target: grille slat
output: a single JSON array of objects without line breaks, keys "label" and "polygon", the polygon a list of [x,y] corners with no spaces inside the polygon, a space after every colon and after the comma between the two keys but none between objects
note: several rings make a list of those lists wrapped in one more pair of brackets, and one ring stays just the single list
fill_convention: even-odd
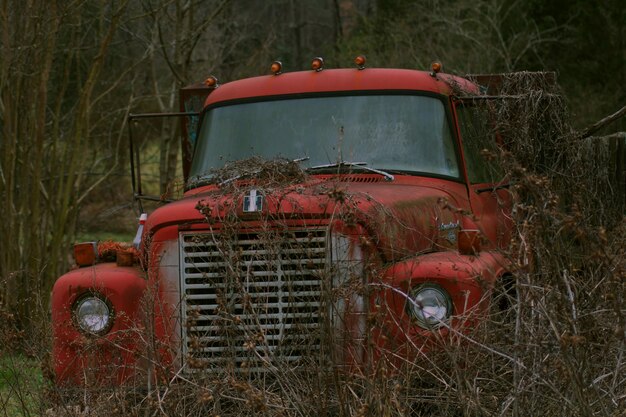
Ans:
[{"label": "grille slat", "polygon": [[[276,255],[278,249],[251,249],[247,250],[241,250],[237,252],[238,255],[243,256],[255,256],[255,257],[263,255]],[[205,252],[191,252],[187,254],[186,261],[198,256],[195,254],[200,253],[206,257],[218,257],[222,255],[222,251],[216,250],[215,251]],[[309,254],[325,255],[325,247],[312,247],[307,250],[308,255]],[[299,254],[302,252],[298,249],[289,249],[281,248],[279,254],[284,255]],[[195,245],[188,248],[200,249],[202,247]]]},{"label": "grille slat", "polygon": [[[205,359],[206,362],[212,364],[218,364],[225,367],[225,366],[230,365],[229,364],[228,360],[222,358],[216,357],[211,357],[213,358],[209,358]],[[291,356],[284,355],[283,358],[287,361],[296,361],[298,360],[302,357],[293,355]],[[248,369],[251,370],[257,371],[265,369],[263,369],[256,367]],[[266,353],[263,351],[256,351],[259,353]]]},{"label": "grille slat", "polygon": [[[185,275],[186,279],[197,279],[216,278],[220,278],[224,276],[224,272],[220,273],[192,273],[187,271]],[[320,271],[317,269],[302,269],[295,271],[282,271],[282,276],[306,276],[314,274]],[[250,275],[262,277],[263,276],[269,276],[271,277],[276,276],[276,271],[250,271]]]},{"label": "grille slat", "polygon": [[[199,299],[216,300],[219,296],[213,293],[207,293],[209,294],[191,295],[186,296],[189,299]],[[319,293],[315,291],[298,291],[298,298],[308,297],[312,297],[313,300],[318,300]],[[259,292],[255,293],[251,293],[249,297],[255,298],[276,296],[276,292]],[[194,306],[196,309],[209,308],[209,306],[214,306],[215,304],[206,305],[198,304]],[[200,285],[188,286],[194,288],[199,288],[206,287],[206,283],[202,286]]]},{"label": "grille slat", "polygon": [[249,232],[225,236],[207,233],[180,233],[181,285],[184,298],[181,309],[182,316],[183,350],[188,369],[232,369],[261,370],[287,363],[297,363],[310,354],[319,354],[321,347],[321,330],[323,317],[322,278],[327,267],[327,233],[325,229],[300,230]]},{"label": "grille slat", "polygon": [[[299,231],[300,234],[307,234],[303,237],[291,237],[284,233],[278,233],[269,234],[268,237],[270,239],[276,236],[282,237],[286,236],[290,243],[318,243],[326,245],[326,238],[324,230],[319,229],[312,231],[313,233],[322,232],[324,233],[310,236],[308,234],[311,230],[303,231]],[[204,249],[209,246],[219,246],[223,243],[218,236],[214,238],[209,234],[202,235],[194,235],[193,239],[188,239],[185,246],[191,248],[196,247]],[[253,245],[259,245],[260,243],[258,239],[237,239],[238,246]],[[262,234],[262,232],[253,232],[254,235],[258,236]]]},{"label": "grille slat", "polygon": [[[250,351],[255,351],[261,353],[276,351],[278,349],[273,346],[268,347],[262,346],[256,346],[251,348],[247,348],[242,346],[238,346],[231,348],[232,351],[244,353]],[[206,352],[217,353],[221,352],[221,348],[217,347],[213,347],[209,348],[203,348],[199,351]],[[216,362],[224,360],[219,358],[215,358]],[[293,359],[298,359],[300,357],[292,356]]]},{"label": "grille slat", "polygon": [[[302,336],[298,334],[288,335],[283,335],[277,334],[279,335],[266,335],[267,340],[302,340]],[[205,344],[211,344],[211,342],[222,342],[223,336],[204,336],[202,340]],[[232,337],[231,342],[243,342],[249,339],[242,336],[237,337]],[[202,347],[197,350],[202,350],[207,347]]]},{"label": "grille slat", "polygon": [[[280,313],[266,313],[258,312],[254,315],[256,319],[277,318],[282,318],[284,314]],[[201,315],[196,318],[195,321],[210,320],[219,320],[223,318],[222,316],[218,315]],[[312,315],[308,313],[292,313],[288,315],[293,318],[298,317],[309,317]],[[264,308],[271,308],[272,306],[270,305]],[[273,307],[278,307],[279,305],[277,304]]]},{"label": "grille slat", "polygon": [[[246,288],[255,288],[278,287],[285,287],[286,284],[290,287],[303,287],[315,285],[319,284],[318,280],[308,280],[304,281],[293,281],[288,283],[271,281],[267,282],[246,282],[242,283],[241,287]],[[217,289],[232,288],[232,285],[227,284],[223,284],[211,282],[208,282],[203,284],[186,284],[186,289],[205,289],[209,286]]]},{"label": "grille slat", "polygon": [[[194,332],[199,332],[201,333],[194,336],[203,338],[208,336],[205,334],[200,334],[203,332],[214,331],[218,331],[223,329],[223,325],[219,325],[215,326],[194,326],[193,329]],[[276,326],[273,324],[263,324],[259,325],[256,324],[252,325],[242,325],[238,326],[240,330],[269,330],[276,329]],[[313,329],[318,328],[318,323],[306,324],[301,323],[295,324],[284,323],[281,327],[284,329]],[[224,342],[223,338],[219,339]]]},{"label": "grille slat", "polygon": [[[268,261],[264,259],[258,259],[241,261],[237,261],[240,267],[259,266],[264,266],[276,267],[279,262],[281,266],[290,265],[294,265],[325,264],[325,259],[317,259],[313,258],[313,259],[278,260]],[[194,265],[190,268],[197,269],[203,269],[201,268],[213,269],[223,267],[231,266],[230,262],[201,262],[193,260],[194,259],[188,260],[186,258],[185,263],[189,265]]]}]

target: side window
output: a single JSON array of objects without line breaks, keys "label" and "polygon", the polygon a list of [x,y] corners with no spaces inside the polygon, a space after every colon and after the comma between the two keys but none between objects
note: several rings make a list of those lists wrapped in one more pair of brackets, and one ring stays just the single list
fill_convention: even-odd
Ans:
[{"label": "side window", "polygon": [[464,154],[468,172],[468,176],[471,183],[494,183],[500,181],[503,177],[503,172],[497,161],[497,149],[496,136],[488,114],[488,109],[486,108],[465,103],[458,103],[456,107],[462,140]]}]

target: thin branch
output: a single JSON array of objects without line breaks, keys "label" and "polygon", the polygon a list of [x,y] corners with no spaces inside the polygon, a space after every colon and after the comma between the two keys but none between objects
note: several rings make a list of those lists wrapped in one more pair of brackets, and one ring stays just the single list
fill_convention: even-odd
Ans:
[{"label": "thin branch", "polygon": [[606,117],[602,119],[586,129],[581,132],[579,136],[580,139],[584,139],[592,135],[599,130],[604,127],[617,120],[625,115],[626,115],[626,106],[624,106],[613,114]]},{"label": "thin branch", "polygon": [[590,136],[586,138],[588,139],[597,140],[601,140],[622,139],[626,139],[626,131],[621,131],[623,132],[617,132],[612,134],[600,136]]}]

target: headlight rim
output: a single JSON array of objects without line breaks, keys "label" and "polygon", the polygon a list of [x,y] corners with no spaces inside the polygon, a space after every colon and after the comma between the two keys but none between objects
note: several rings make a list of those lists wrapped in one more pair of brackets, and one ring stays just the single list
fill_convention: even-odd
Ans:
[{"label": "headlight rim", "polygon": [[[437,330],[441,328],[445,328],[446,323],[448,323],[453,314],[454,304],[450,295],[441,285],[433,282],[425,282],[414,286],[409,290],[407,303],[406,304],[406,309],[407,313],[413,322],[414,322],[423,329],[428,330]],[[441,294],[445,302],[446,313],[445,318],[433,324],[429,323],[417,316],[415,312],[415,303],[416,295],[420,292],[427,289],[434,290]]]},{"label": "headlight rim", "polygon": [[[109,333],[115,322],[115,311],[111,302],[106,296],[96,291],[89,291],[78,296],[72,305],[72,320],[75,328],[81,333],[87,336],[95,337],[96,336],[102,336]],[[78,312],[81,304],[87,300],[88,299],[97,299],[105,304],[108,310],[108,321],[102,329],[98,331],[93,331],[83,328],[80,323],[80,319],[78,316]]]}]

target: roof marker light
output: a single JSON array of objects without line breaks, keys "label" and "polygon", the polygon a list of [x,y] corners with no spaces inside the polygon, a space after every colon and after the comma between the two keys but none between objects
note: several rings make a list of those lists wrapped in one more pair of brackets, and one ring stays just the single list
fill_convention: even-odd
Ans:
[{"label": "roof marker light", "polygon": [[282,73],[282,63],[279,61],[274,61],[271,65],[270,69],[271,71],[274,75],[278,75]]},{"label": "roof marker light", "polygon": [[441,62],[436,61],[431,64],[431,68],[432,70],[430,74],[431,76],[436,78],[436,75],[442,70],[442,66]]},{"label": "roof marker light", "polygon": [[354,60],[354,62],[358,69],[361,70],[365,69],[366,59],[367,58],[363,55],[358,55]]},{"label": "roof marker light", "polygon": [[211,75],[204,81],[204,84],[208,87],[212,88],[216,88],[219,86],[217,78]]},{"label": "roof marker light", "polygon": [[314,71],[319,72],[323,70],[324,62],[323,58],[319,57],[317,57],[312,60],[311,67]]}]

